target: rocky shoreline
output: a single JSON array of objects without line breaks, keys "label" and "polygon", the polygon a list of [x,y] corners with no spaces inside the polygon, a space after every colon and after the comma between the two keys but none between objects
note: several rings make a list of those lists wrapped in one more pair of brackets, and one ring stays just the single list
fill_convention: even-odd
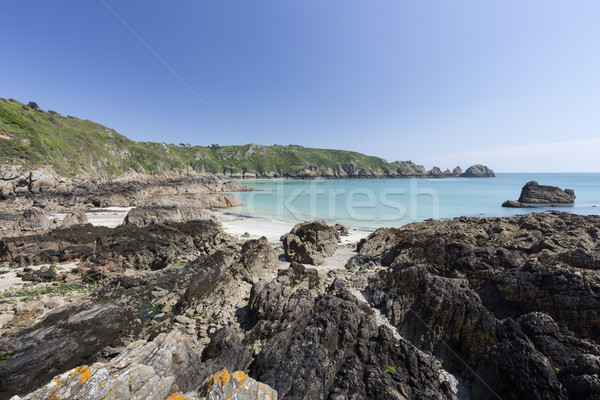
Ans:
[{"label": "rocky shoreline", "polygon": [[[280,172],[269,172],[221,173],[214,174],[214,176],[223,179],[245,180],[260,179],[321,179],[394,179],[427,178],[437,179],[446,178],[487,178],[496,176],[493,170],[484,165],[478,164],[471,166],[464,173],[459,166],[455,167],[451,172],[448,168],[444,172],[438,167],[434,166],[431,170],[427,171],[423,166],[408,162],[395,162],[399,167],[396,171],[390,170],[377,172],[373,172],[357,169],[354,165],[350,164],[344,167],[339,164],[336,170],[331,169],[325,173],[318,171],[316,165],[308,165],[303,172],[292,174]],[[406,164],[410,166],[413,172],[402,172],[402,167]]]},{"label": "rocky shoreline", "polygon": [[[211,176],[137,182],[94,183],[6,197],[4,211],[27,207],[20,218],[5,222],[0,244],[0,320],[0,400],[13,398],[128,399],[133,397],[162,399],[226,399],[230,392],[245,398],[360,399],[364,398],[449,399],[571,399],[600,398],[600,217],[557,213],[498,218],[466,218],[410,224],[400,228],[381,228],[353,245],[346,227],[315,221],[299,224],[273,239],[232,236],[208,209],[234,203],[227,191],[241,188]],[[113,228],[89,224],[86,215],[99,204],[105,206],[132,206],[121,224]],[[58,222],[47,217],[50,212],[62,212],[77,204],[78,211]],[[1,286],[5,276],[13,287]]]}]

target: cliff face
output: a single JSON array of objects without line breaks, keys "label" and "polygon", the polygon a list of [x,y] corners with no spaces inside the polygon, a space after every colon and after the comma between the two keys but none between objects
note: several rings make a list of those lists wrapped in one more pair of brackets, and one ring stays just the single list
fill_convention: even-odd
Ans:
[{"label": "cliff face", "polygon": [[39,191],[51,187],[66,177],[71,178],[81,174],[103,178],[140,175],[169,176],[208,173],[235,179],[288,177],[293,178],[391,178],[414,177],[446,177],[437,167],[429,172],[422,166],[409,161],[397,161],[390,163],[381,158],[350,151],[310,148],[294,145],[263,146],[256,144],[233,146],[212,145],[208,147],[148,142],[135,142],[109,128],[93,122],[38,109],[33,109],[15,100],[0,99],[0,192],[23,190]]}]

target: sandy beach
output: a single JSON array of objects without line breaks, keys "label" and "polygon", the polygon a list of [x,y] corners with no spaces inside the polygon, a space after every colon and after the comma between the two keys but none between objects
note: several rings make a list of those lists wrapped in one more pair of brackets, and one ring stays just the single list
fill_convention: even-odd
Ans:
[{"label": "sandy beach", "polygon": [[[240,238],[249,238],[253,239],[265,236],[269,242],[276,243],[280,241],[280,237],[291,230],[295,225],[302,221],[293,222],[273,220],[262,218],[243,216],[238,214],[230,213],[225,210],[212,210],[217,218],[223,225],[225,231],[231,235]],[[342,245],[351,245],[368,236],[372,231],[349,228],[349,236],[342,236]]]}]

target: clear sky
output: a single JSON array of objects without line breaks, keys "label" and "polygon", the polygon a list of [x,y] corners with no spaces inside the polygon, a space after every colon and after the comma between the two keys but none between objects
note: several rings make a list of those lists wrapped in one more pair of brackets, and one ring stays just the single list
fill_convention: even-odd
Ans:
[{"label": "clear sky", "polygon": [[0,97],[36,102],[43,108],[100,122],[135,140],[199,144],[297,144],[313,147],[352,149],[391,160],[410,160],[430,166],[451,167],[482,163],[502,172],[600,171],[600,3],[596,0],[569,1],[539,0],[498,0],[361,1],[321,0],[283,1],[210,1],[184,0],[172,1],[6,1],[2,8],[2,42],[0,53]]}]

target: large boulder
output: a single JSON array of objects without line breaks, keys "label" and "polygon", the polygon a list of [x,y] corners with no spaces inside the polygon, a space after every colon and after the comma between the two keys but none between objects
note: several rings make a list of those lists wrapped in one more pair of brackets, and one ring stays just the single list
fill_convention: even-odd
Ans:
[{"label": "large boulder", "polygon": [[61,222],[61,227],[68,227],[76,225],[84,225],[88,223],[88,219],[86,214],[84,210],[80,209],[69,212]]},{"label": "large boulder", "polygon": [[460,177],[495,177],[495,175],[494,171],[486,166],[480,164],[476,164],[468,168],[464,173],[460,174]]},{"label": "large boulder", "polygon": [[530,181],[523,187],[518,201],[521,203],[544,204],[550,204],[554,203],[565,204],[570,204],[574,203],[576,197],[574,191],[571,189],[567,189],[563,190],[558,187],[546,185],[539,185],[537,181]]},{"label": "large boulder", "polygon": [[341,237],[335,227],[328,226],[324,221],[313,221],[298,224],[288,233],[280,237],[283,243],[286,260],[315,265],[320,265],[324,263],[325,258],[334,254]]},{"label": "large boulder", "polygon": [[34,207],[24,210],[22,217],[16,221],[16,229],[24,233],[36,233],[43,232],[47,231],[51,229],[51,222],[40,208]]}]

